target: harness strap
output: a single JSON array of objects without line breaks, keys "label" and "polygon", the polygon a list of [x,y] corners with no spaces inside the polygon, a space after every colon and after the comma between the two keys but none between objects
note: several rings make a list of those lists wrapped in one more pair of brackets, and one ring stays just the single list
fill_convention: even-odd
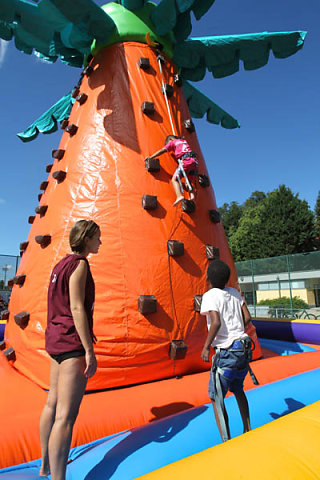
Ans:
[{"label": "harness strap", "polygon": [[218,367],[213,370],[213,376],[215,384],[216,397],[215,400],[216,406],[221,428],[222,438],[224,442],[231,439],[229,433],[228,435],[227,427],[225,419],[225,415],[226,411],[225,406],[222,390],[220,379],[220,370],[222,370]]}]

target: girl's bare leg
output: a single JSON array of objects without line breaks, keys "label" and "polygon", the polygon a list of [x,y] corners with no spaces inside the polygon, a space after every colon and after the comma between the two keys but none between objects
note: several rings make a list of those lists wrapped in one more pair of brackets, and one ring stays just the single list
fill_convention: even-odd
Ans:
[{"label": "girl's bare leg", "polygon": [[177,177],[174,174],[171,181],[176,195],[176,199],[173,205],[174,206],[181,202],[184,198],[185,197],[181,194],[180,187]]},{"label": "girl's bare leg", "polygon": [[59,364],[55,360],[51,359],[50,370],[50,389],[48,394],[47,401],[43,409],[40,420],[40,435],[41,453],[42,457],[41,466],[39,474],[41,476],[46,476],[50,474],[49,460],[48,455],[48,444],[50,435],[55,418],[57,398],[57,390],[58,380]]},{"label": "girl's bare leg", "polygon": [[85,357],[78,357],[65,360],[59,365],[58,392],[58,396],[55,420],[49,440],[49,453],[51,476],[51,480],[65,480],[65,476],[68,457],[72,436],[73,425],[77,417],[80,405],[86,386],[87,380],[83,373],[85,369]]}]

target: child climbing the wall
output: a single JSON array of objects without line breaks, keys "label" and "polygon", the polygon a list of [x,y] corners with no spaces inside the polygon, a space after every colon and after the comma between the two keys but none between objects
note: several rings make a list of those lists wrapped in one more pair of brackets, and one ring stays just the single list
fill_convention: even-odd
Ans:
[{"label": "child climbing the wall", "polygon": [[215,349],[215,354],[212,360],[212,368],[210,372],[209,389],[209,396],[212,403],[219,432],[223,441],[230,440],[230,434],[228,417],[224,402],[224,398],[228,390],[234,394],[239,408],[243,425],[243,433],[251,431],[248,402],[242,386],[249,369],[249,362],[252,356],[251,349],[251,338],[244,333],[245,326],[251,322],[251,316],[241,295],[236,289],[225,286],[230,276],[230,269],[227,264],[217,258],[211,262],[207,271],[207,281],[210,288],[202,297],[201,314],[206,316],[208,329],[208,334],[201,355],[204,362],[209,362],[210,346]]},{"label": "child climbing the wall", "polygon": [[[174,135],[169,135],[165,140],[165,146],[161,149],[149,157],[147,158],[155,158],[167,152],[172,152],[175,159],[179,165],[174,174],[171,181],[176,195],[176,199],[172,206],[178,205],[184,198],[181,192],[179,179],[184,176],[182,169],[183,169],[187,177],[190,186],[189,191],[189,199],[194,200],[195,198],[193,182],[194,184],[194,178],[197,173],[197,168],[198,164],[195,152],[193,152],[187,141],[182,137]],[[182,164],[182,168],[179,163],[179,160]]]}]

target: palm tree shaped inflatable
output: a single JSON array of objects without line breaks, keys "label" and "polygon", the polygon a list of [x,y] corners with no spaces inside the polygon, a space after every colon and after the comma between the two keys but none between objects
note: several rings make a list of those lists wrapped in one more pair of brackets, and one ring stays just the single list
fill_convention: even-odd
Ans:
[{"label": "palm tree shaped inflatable", "polygon": [[[214,195],[191,118],[207,116],[208,121],[229,128],[237,128],[239,122],[187,82],[201,80],[208,70],[216,79],[238,71],[240,59],[247,70],[263,67],[267,62],[271,50],[277,58],[284,58],[298,51],[303,45],[305,32],[267,33],[231,36],[188,38],[191,31],[190,12],[198,19],[208,11],[215,0],[163,0],[156,4],[142,0],[122,0],[99,7],[91,0],[43,0],[37,4],[19,0],[3,0],[0,7],[0,36],[6,40],[14,39],[17,48],[27,54],[34,53],[50,62],[60,59],[71,66],[83,68],[78,85],[19,136],[25,141],[33,140],[39,132],[51,132],[60,121],[64,130],[60,144],[52,151],[53,163],[45,168],[49,175],[41,185],[40,202],[29,219],[31,226],[29,237],[21,244],[22,258],[15,278],[5,339],[6,356],[13,359],[14,367],[42,387],[48,387],[49,361],[44,348],[47,286],[52,268],[68,251],[68,234],[73,223],[80,218],[94,219],[101,226],[103,243],[98,256],[91,260],[96,285],[95,325],[98,372],[88,384],[89,389],[101,389],[150,381],[208,369],[199,358],[207,327],[198,312],[202,294],[205,290],[205,273],[209,261],[218,256],[232,266],[230,285],[236,285],[237,278],[217,209]],[[177,208],[172,207],[174,195],[169,181],[177,165],[168,153],[160,161],[144,162],[146,157],[163,146],[165,137],[172,133],[185,136],[198,157],[200,171],[196,203],[185,201]]]}]

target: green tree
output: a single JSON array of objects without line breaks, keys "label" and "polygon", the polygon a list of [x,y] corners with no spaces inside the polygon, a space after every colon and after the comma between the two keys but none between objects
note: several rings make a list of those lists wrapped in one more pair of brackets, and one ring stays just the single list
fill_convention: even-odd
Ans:
[{"label": "green tree", "polygon": [[307,252],[313,249],[314,233],[313,223],[314,221],[314,216],[307,202],[298,198],[298,194],[294,195],[290,189],[284,185],[280,185],[279,188],[268,194],[266,198],[255,206],[245,210],[240,220],[238,229],[230,236],[229,241],[230,247],[236,261],[257,258],[271,257],[293,253]]},{"label": "green tree", "polygon": [[315,206],[314,214],[315,212],[315,228],[314,226],[315,234],[315,246],[319,251],[320,247],[320,190],[319,190]]},{"label": "green tree", "polygon": [[236,231],[239,225],[239,222],[244,210],[242,205],[240,205],[234,201],[229,204],[225,202],[221,208],[219,208],[219,212],[221,216],[221,220],[227,237],[229,238],[230,235]]},{"label": "green tree", "polygon": [[254,191],[249,198],[245,201],[244,205],[244,209],[248,210],[247,209],[257,206],[259,203],[267,198],[267,196],[264,192],[260,191]]}]

